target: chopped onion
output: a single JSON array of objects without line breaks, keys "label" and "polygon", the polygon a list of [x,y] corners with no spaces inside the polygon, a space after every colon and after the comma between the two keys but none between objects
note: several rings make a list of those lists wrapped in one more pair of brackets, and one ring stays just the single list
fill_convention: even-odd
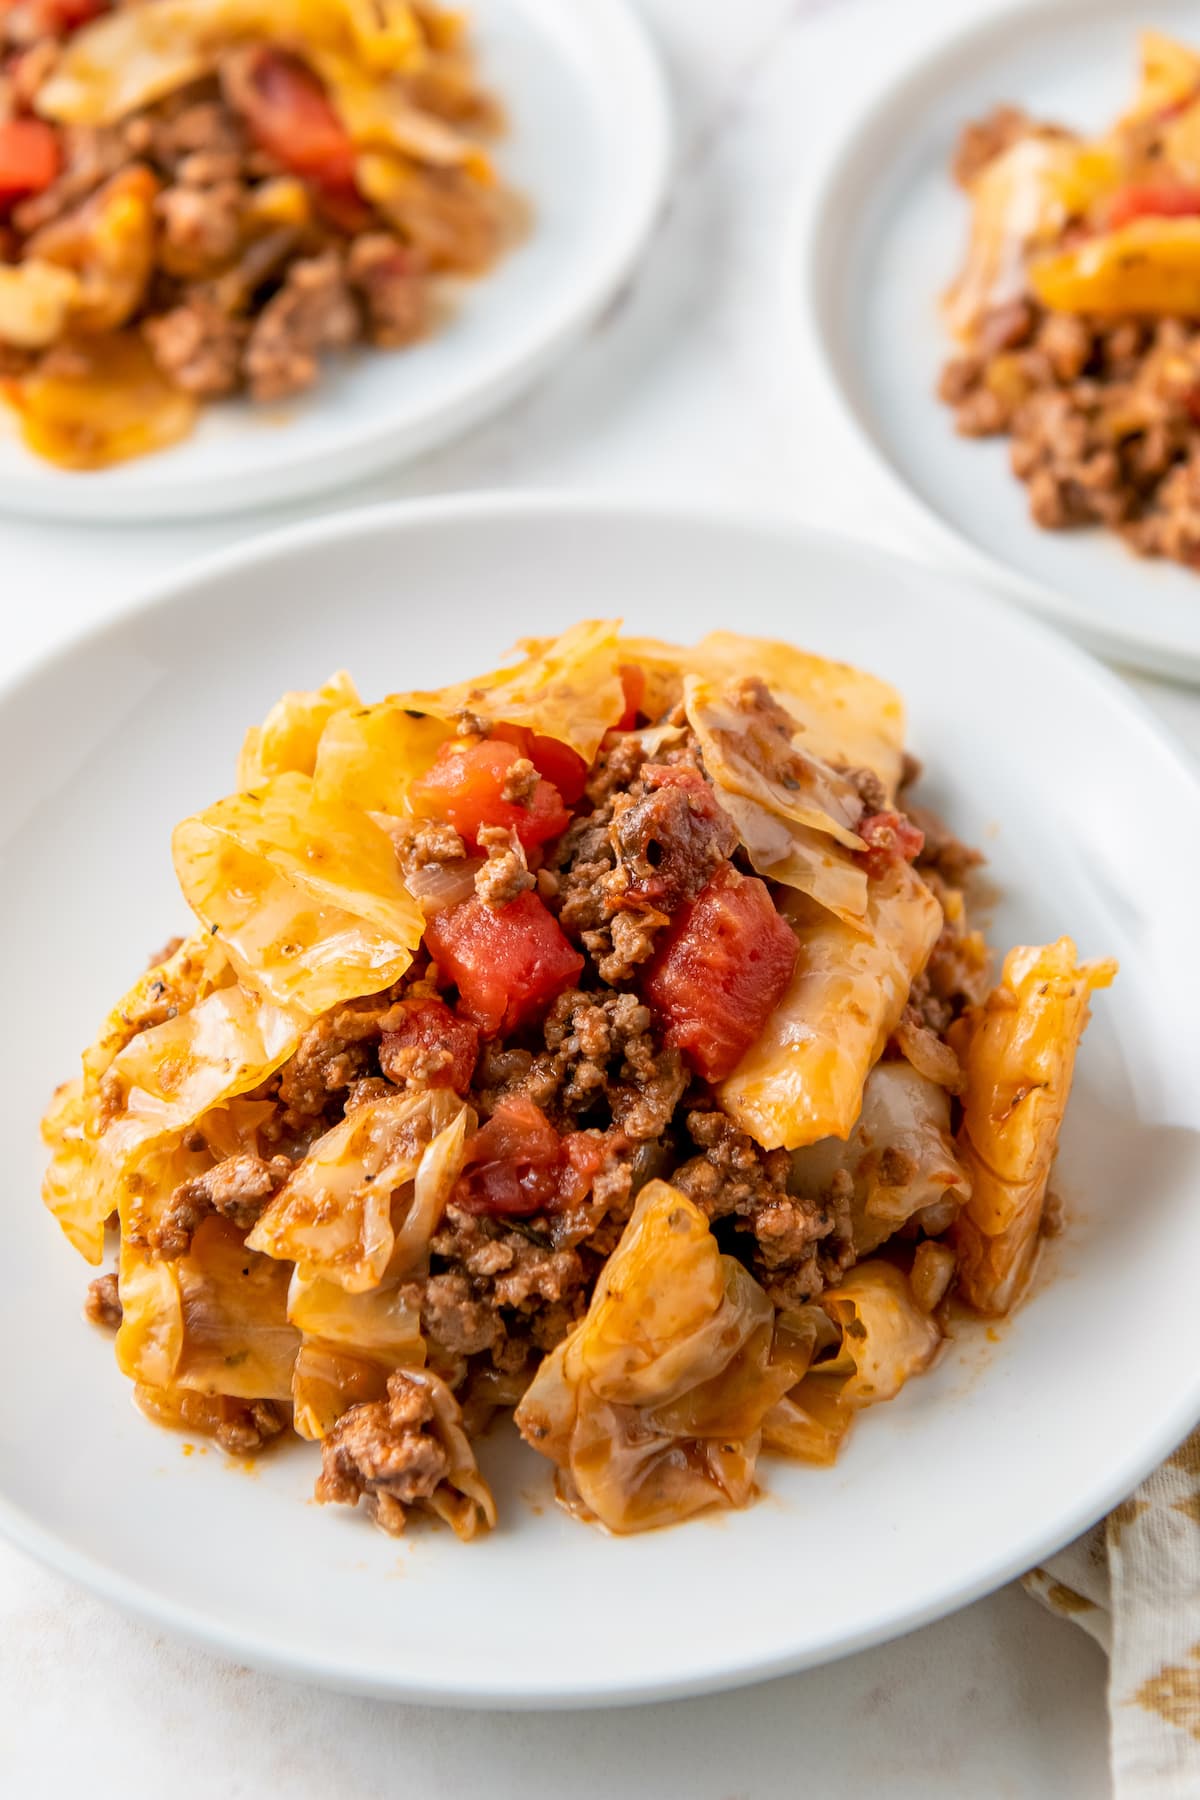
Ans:
[{"label": "chopped onion", "polygon": [[446,864],[432,863],[406,873],[404,883],[426,916],[448,909],[469,898],[474,891],[475,874],[483,864],[483,859],[473,858]]}]

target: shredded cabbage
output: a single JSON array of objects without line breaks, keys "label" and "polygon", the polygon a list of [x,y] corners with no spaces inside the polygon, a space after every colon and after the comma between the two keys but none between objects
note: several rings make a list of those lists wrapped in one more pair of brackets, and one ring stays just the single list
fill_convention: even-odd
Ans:
[{"label": "shredded cabbage", "polygon": [[820,1199],[828,1194],[834,1176],[844,1171],[853,1181],[852,1213],[854,1247],[860,1256],[869,1254],[918,1213],[949,1198],[959,1206],[970,1196],[970,1181],[960,1161],[950,1129],[950,1104],[947,1092],[901,1060],[877,1063],[866,1080],[861,1112],[848,1139],[829,1138],[795,1152],[791,1186],[796,1193]]},{"label": "shredded cabbage", "polygon": [[451,723],[466,713],[492,723],[507,722],[566,743],[590,764],[607,730],[617,724],[626,707],[619,674],[618,623],[613,621],[584,621],[552,639],[525,642],[521,647],[528,653],[515,665],[436,690],[390,696],[392,704]]},{"label": "shredded cabbage", "polygon": [[806,1461],[827,1465],[834,1460],[858,1410],[894,1398],[906,1381],[926,1369],[938,1350],[942,1334],[935,1321],[918,1308],[904,1273],[889,1263],[868,1261],[856,1265],[835,1289],[827,1290],[818,1304],[840,1331],[840,1346],[834,1356],[816,1362],[798,1384],[770,1411],[763,1424],[763,1446]]},{"label": "shredded cabbage", "polygon": [[1090,993],[1111,984],[1117,969],[1112,960],[1079,964],[1074,942],[1065,936],[1049,946],[1014,948],[1005,960],[1000,984],[962,1027],[960,1048],[967,1077],[958,1147],[971,1183],[971,1197],[955,1228],[961,1292],[978,1311],[1001,1316],[1010,1310],[1032,1272],[1047,1183],[1071,1086],[1076,1052],[1090,1015]]},{"label": "shredded cabbage", "polygon": [[774,1308],[742,1264],[721,1253],[702,1213],[680,1191],[659,1180],[644,1187],[620,1241],[602,1270],[586,1318],[541,1365],[515,1416],[525,1440],[557,1464],[563,1502],[619,1533],[647,1529],[684,1518],[713,1505],[742,1506],[751,1494],[762,1418],[796,1380],[795,1365],[771,1363]]},{"label": "shredded cabbage", "polygon": [[687,674],[683,683],[684,706],[723,808],[732,819],[757,872],[807,894],[843,918],[861,918],[867,905],[867,877],[848,852],[865,848],[855,829],[864,809],[854,786],[803,747],[802,728],[770,695],[743,681],[722,683]]},{"label": "shredded cabbage", "polygon": [[[43,1198],[76,1248],[93,1264],[102,1259],[104,1220],[116,1209],[129,1229],[147,1222],[162,1196],[162,1183],[147,1172],[145,1157],[162,1147],[177,1148],[183,1133],[224,1102],[259,1085],[294,1052],[300,1034],[297,1019],[236,984],[209,991],[188,1009],[140,1032],[106,1062],[102,1107],[97,1082],[67,1088],[43,1128],[54,1153],[43,1186]],[[97,1059],[108,1055],[111,1037]]]},{"label": "shredded cabbage", "polygon": [[329,721],[320,738],[315,757],[314,790],[322,801],[354,804],[368,813],[399,816],[405,812],[408,792],[413,782],[427,771],[442,743],[453,735],[453,727],[440,717],[412,713],[401,701],[389,700],[369,707],[338,712]]},{"label": "shredded cabbage", "polygon": [[892,685],[849,665],[826,659],[777,641],[714,631],[689,648],[649,639],[624,636],[620,642],[622,660],[642,667],[647,677],[645,710],[652,719],[669,710],[682,696],[683,675],[690,672],[716,684],[743,679],[749,672],[761,676],[775,697],[803,727],[803,743],[810,754],[829,764],[872,769],[892,799],[899,785],[903,760],[905,714],[902,698]]},{"label": "shredded cabbage", "polygon": [[80,290],[79,278],[76,273],[42,257],[30,256],[17,264],[0,264],[0,341],[18,348],[32,350],[44,348],[61,337]]},{"label": "shredded cabbage", "polygon": [[251,1248],[296,1264],[303,1280],[323,1277],[353,1295],[378,1286],[388,1272],[395,1274],[414,1266],[423,1254],[460,1167],[468,1120],[462,1101],[448,1088],[393,1095],[361,1106],[346,1115],[315,1143],[257,1222],[247,1240]]},{"label": "shredded cabbage", "polygon": [[392,844],[383,831],[355,807],[332,804],[315,792],[311,778],[293,771],[275,777],[257,790],[232,796],[177,826],[173,840],[176,871],[186,899],[204,925],[215,935],[244,979],[279,1003],[313,1017],[341,1001],[386,988],[407,969],[424,930],[424,916],[402,883]]},{"label": "shredded cabbage", "polygon": [[339,1283],[320,1277],[305,1278],[296,1270],[291,1276],[287,1318],[303,1335],[293,1374],[294,1427],[302,1437],[321,1439],[349,1406],[383,1398],[388,1375],[400,1367],[421,1367],[426,1353],[420,1326],[419,1310],[399,1277],[364,1292],[349,1293]]},{"label": "shredded cabbage", "polygon": [[152,1260],[128,1238],[123,1242],[119,1280],[123,1315],[115,1346],[119,1367],[133,1380],[157,1388],[182,1387],[206,1394],[251,1399],[290,1399],[299,1334],[286,1320],[288,1271],[269,1258],[253,1254],[244,1244],[244,1234],[224,1219],[212,1217],[200,1222],[187,1253],[176,1261]]},{"label": "shredded cabbage", "polygon": [[792,983],[758,1039],[717,1092],[723,1109],[763,1147],[797,1149],[828,1137],[846,1138],[859,1115],[865,1081],[904,1009],[913,980],[924,966],[942,927],[942,909],[928,887],[907,864],[895,863],[885,875],[870,882],[866,918],[854,927],[801,895],[788,895],[781,908],[797,932],[801,949]]},{"label": "shredded cabbage", "polygon": [[224,49],[248,39],[260,39],[304,53],[324,48],[379,76],[421,66],[426,46],[417,16],[406,0],[144,0],[143,4],[118,7],[74,32],[35,99],[39,113],[64,124],[109,125],[213,71]]},{"label": "shredded cabbage", "polygon": [[239,790],[252,790],[280,774],[295,772],[310,776],[314,773],[319,743],[333,720],[362,707],[357,688],[345,670],[336,672],[317,690],[288,692],[270,709],[262,725],[248,729],[238,761],[237,776]]}]

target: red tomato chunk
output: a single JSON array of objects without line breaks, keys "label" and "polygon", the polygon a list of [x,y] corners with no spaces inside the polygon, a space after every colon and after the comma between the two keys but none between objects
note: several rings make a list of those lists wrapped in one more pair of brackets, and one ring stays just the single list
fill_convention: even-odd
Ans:
[{"label": "red tomato chunk", "polygon": [[493,728],[493,739],[515,745],[522,755],[532,761],[540,774],[556,787],[564,803],[571,807],[583,796],[589,769],[582,757],[568,745],[554,738],[531,732],[528,728],[501,722]]},{"label": "red tomato chunk", "polygon": [[54,181],[60,169],[61,159],[58,134],[53,127],[39,119],[19,118],[0,122],[0,204],[43,191]]},{"label": "red tomato chunk", "polygon": [[556,996],[578,978],[585,959],[572,948],[556,921],[534,892],[526,892],[499,909],[491,909],[475,896],[429,919],[424,938],[445,982],[453,982],[459,990],[460,1010],[487,1036],[514,1030],[542,1014]]},{"label": "red tomato chunk", "polygon": [[[477,1027],[454,1012],[440,999],[411,999],[401,1002],[395,1012],[403,1012],[403,1022],[383,1032],[380,1050],[380,1063],[385,1075],[401,1083],[419,1057],[424,1064],[425,1080],[430,1087],[450,1086],[459,1094],[466,1094],[478,1058],[479,1034]],[[436,1058],[439,1066],[429,1067]]]},{"label": "red tomato chunk", "polygon": [[1137,219],[1154,216],[1181,217],[1200,215],[1200,187],[1169,182],[1128,185],[1114,196],[1109,209],[1109,227],[1117,229]]},{"label": "red tomato chunk", "polygon": [[301,60],[283,52],[265,47],[252,54],[231,93],[257,144],[290,170],[335,191],[354,192],[356,149],[319,79]]},{"label": "red tomato chunk", "polygon": [[646,681],[644,670],[639,665],[620,665],[619,672],[624,695],[625,709],[617,727],[621,731],[629,731],[635,728],[645,695]]},{"label": "red tomato chunk", "polygon": [[742,875],[726,862],[694,901],[677,915],[654,960],[642,988],[645,996],[664,1024],[667,1041],[681,1049],[704,1079],[714,1083],[732,1072],[757,1037],[788,986],[798,955],[797,937],[776,910],[763,881]]},{"label": "red tomato chunk", "polygon": [[856,829],[868,847],[858,855],[869,876],[878,877],[884,874],[890,864],[901,861],[912,862],[920,853],[924,844],[924,833],[902,813],[888,811],[869,815],[862,819]]},{"label": "red tomato chunk", "polygon": [[452,741],[443,745],[429,771],[414,785],[410,799],[415,813],[448,821],[473,848],[478,847],[478,834],[485,826],[504,827],[515,832],[526,851],[562,834],[570,820],[557,788],[539,776],[530,795],[523,801],[504,799],[503,790],[514,765],[521,760],[522,752],[510,743],[492,738],[465,744]]},{"label": "red tomato chunk", "polygon": [[584,1200],[606,1155],[598,1134],[579,1132],[560,1137],[541,1110],[529,1099],[515,1097],[501,1101],[490,1119],[468,1143],[463,1171],[453,1193],[454,1203],[470,1213],[492,1216],[528,1216],[536,1212],[555,1211]]}]

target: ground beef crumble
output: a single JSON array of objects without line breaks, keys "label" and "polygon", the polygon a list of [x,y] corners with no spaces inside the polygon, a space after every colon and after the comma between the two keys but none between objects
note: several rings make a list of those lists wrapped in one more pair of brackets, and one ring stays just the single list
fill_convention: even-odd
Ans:
[{"label": "ground beef crumble", "polygon": [[287,1428],[290,1410],[281,1402],[260,1399],[247,1401],[226,1400],[223,1408],[225,1416],[217,1426],[214,1435],[218,1445],[230,1455],[247,1456],[258,1452]]},{"label": "ground beef crumble", "polygon": [[855,1259],[851,1233],[850,1184],[835,1184],[822,1202],[788,1193],[791,1157],[788,1151],[764,1151],[720,1111],[696,1110],[687,1114],[686,1131],[700,1152],[677,1169],[671,1178],[715,1223],[732,1218],[737,1232],[752,1236],[751,1267],[776,1306],[797,1306],[817,1297],[827,1284],[833,1284]]},{"label": "ground beef crumble", "polygon": [[226,1157],[203,1174],[180,1184],[174,1191],[164,1215],[150,1229],[147,1242],[153,1254],[167,1261],[185,1255],[201,1219],[215,1213],[244,1231],[250,1230],[292,1171],[293,1164],[287,1156],[276,1156],[267,1161],[247,1152]]},{"label": "ground beef crumble", "polygon": [[115,1331],[122,1323],[123,1311],[119,1295],[118,1280],[116,1273],[107,1273],[89,1282],[84,1308],[85,1317],[91,1322]]},{"label": "ground beef crumble", "polygon": [[731,820],[722,812],[701,769],[693,734],[680,730],[678,741],[662,754],[662,760],[649,761],[637,734],[623,734],[602,751],[586,792],[593,810],[578,815],[546,860],[558,883],[552,900],[564,930],[579,941],[604,983],[617,987],[635,980],[637,968],[653,956],[656,938],[680,906],[695,898],[719,865],[736,851],[737,835]]},{"label": "ground beef crumble", "polygon": [[434,1430],[435,1414],[432,1398],[425,1387],[401,1370],[389,1376],[385,1400],[357,1404],[342,1415],[322,1442],[322,1471],[315,1488],[318,1501],[354,1505],[361,1496],[378,1524],[393,1535],[404,1529],[408,1510],[432,1497],[449,1473],[449,1455]]}]

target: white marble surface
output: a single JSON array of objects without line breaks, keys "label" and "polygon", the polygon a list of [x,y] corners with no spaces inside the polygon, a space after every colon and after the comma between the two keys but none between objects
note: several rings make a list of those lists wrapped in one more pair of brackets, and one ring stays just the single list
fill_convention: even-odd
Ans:
[{"label": "white marble surface", "polygon": [[[904,1640],[817,1672],[727,1696],[616,1713],[538,1717],[443,1713],[324,1695],[222,1663],[129,1621],[0,1545],[0,1792],[15,1795],[230,1797],[364,1795],[393,1786],[443,1800],[627,1795],[662,1800],[773,1800],[811,1785],[840,1796],[1043,1796],[1095,1800],[1107,1793],[1103,1656],[1089,1640],[1012,1588]],[[888,75],[898,56],[964,13],[958,0],[639,0],[671,74],[681,143],[671,206],[652,253],[631,288],[570,363],[474,437],[329,505],[477,486],[590,488],[774,507],[920,554],[925,546],[914,520],[877,480],[781,333],[780,260],[791,203],[833,125]],[[196,526],[103,530],[0,523],[0,681],[84,622],[127,600],[187,559],[287,520],[288,512]],[[1200,751],[1200,695],[1138,680],[1151,706]]]}]

